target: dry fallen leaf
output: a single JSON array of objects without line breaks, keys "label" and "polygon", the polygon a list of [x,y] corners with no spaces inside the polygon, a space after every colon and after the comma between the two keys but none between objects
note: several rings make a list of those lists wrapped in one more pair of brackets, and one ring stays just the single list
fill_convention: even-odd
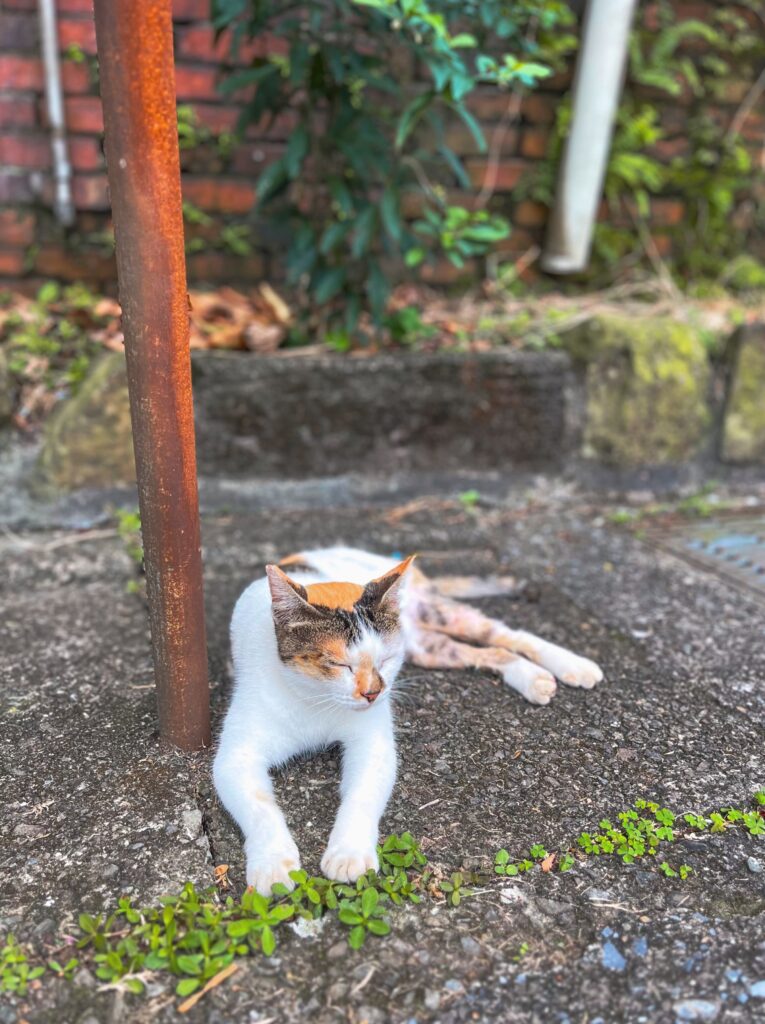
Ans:
[{"label": "dry fallen leaf", "polygon": [[542,872],[546,873],[550,872],[552,868],[556,858],[556,854],[553,852],[543,859],[541,863],[541,868]]}]

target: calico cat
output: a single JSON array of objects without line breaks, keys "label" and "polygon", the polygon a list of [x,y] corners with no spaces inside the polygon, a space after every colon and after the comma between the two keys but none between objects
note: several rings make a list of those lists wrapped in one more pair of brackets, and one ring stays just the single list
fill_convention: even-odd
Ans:
[{"label": "calico cat", "polygon": [[442,593],[446,589],[411,565],[414,555],[399,563],[361,550],[339,547],[302,553],[266,567],[267,576],[249,585],[236,604],[231,625],[235,686],[214,762],[214,782],[222,803],[240,825],[245,841],[247,883],[266,896],[275,882],[294,887],[288,873],[300,867],[299,852],[274,797],[269,769],[300,753],[338,742],[343,746],[341,804],[320,866],[326,877],[350,883],[371,868],[377,869],[378,825],[396,778],[396,755],[390,694],[405,659],[425,668],[480,668],[494,672],[530,702],[547,705],[556,691],[556,679],[570,686],[592,688],[603,676],[595,663],[522,631],[515,631]]}]

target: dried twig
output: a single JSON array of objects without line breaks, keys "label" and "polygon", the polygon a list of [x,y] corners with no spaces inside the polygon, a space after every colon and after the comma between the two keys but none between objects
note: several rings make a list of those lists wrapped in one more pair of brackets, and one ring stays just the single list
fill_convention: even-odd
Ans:
[{"label": "dried twig", "polygon": [[213,976],[205,985],[202,989],[192,995],[178,1006],[178,1012],[185,1013],[194,1007],[203,997],[207,992],[216,987],[233,975],[238,969],[238,964],[232,963]]}]

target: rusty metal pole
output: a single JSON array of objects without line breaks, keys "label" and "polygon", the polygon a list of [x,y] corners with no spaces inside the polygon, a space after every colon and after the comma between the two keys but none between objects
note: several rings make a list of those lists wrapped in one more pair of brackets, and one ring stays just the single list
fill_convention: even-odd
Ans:
[{"label": "rusty metal pole", "polygon": [[174,79],[171,0],[94,0],[109,182],[116,240],[116,252],[148,590],[152,642],[161,737],[186,751],[210,744],[209,701],[189,344],[189,312],[186,280]]}]

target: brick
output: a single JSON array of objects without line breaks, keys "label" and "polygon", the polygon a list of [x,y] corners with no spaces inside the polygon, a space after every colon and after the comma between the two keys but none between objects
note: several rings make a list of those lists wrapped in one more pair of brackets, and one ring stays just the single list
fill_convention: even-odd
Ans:
[{"label": "brick", "polygon": [[9,127],[31,127],[35,124],[36,116],[36,103],[34,98],[29,96],[17,95],[13,96],[0,96],[0,128]]},{"label": "brick", "polygon": [[225,31],[216,41],[213,27],[208,24],[197,24],[179,29],[176,34],[175,53],[177,59],[191,59],[203,62],[219,64],[222,60],[236,64],[247,65],[255,58],[277,54],[284,55],[288,52],[288,44],[284,38],[270,34],[265,34],[253,40],[241,42],[234,59],[231,50],[231,32]]},{"label": "brick", "polygon": [[554,123],[561,98],[537,93],[533,93],[524,98],[522,109],[522,115],[525,120],[534,124],[550,124]]},{"label": "brick", "polygon": [[505,117],[512,101],[510,96],[505,92],[501,92],[495,89],[485,90],[480,89],[470,95],[467,101],[467,106],[477,119],[482,122],[498,121]]},{"label": "brick", "polygon": [[515,209],[513,213],[512,220],[513,224],[523,227],[537,227],[542,226],[547,222],[548,214],[548,209],[544,204],[530,200],[523,200]]},{"label": "brick", "polygon": [[686,208],[684,203],[680,200],[661,198],[656,198],[651,201],[650,219],[652,224],[664,226],[674,226],[682,223],[686,215]]},{"label": "brick", "polygon": [[77,46],[85,53],[92,56],[97,53],[95,30],[95,24],[91,19],[69,18],[59,18],[58,25],[59,49],[63,53],[71,46]]},{"label": "brick", "polygon": [[0,81],[5,90],[20,90],[41,91],[43,87],[43,71],[41,61],[37,58],[27,57],[5,54],[0,54]]},{"label": "brick", "polygon": [[18,167],[41,170],[47,169],[51,161],[50,143],[46,137],[41,135],[2,135],[0,139],[0,163],[8,167]]},{"label": "brick", "polygon": [[3,7],[9,11],[28,11],[37,12],[37,0],[3,0]]},{"label": "brick", "polygon": [[0,209],[0,245],[9,248],[17,247],[22,248],[31,244],[34,238],[35,224],[35,218],[32,213],[8,209]]},{"label": "brick", "polygon": [[39,26],[37,15],[30,13],[7,12],[0,12],[0,49],[11,51],[33,51],[36,55],[39,48]]},{"label": "brick", "polygon": [[424,263],[420,272],[421,279],[428,283],[442,285],[455,283],[478,277],[478,267],[475,261],[469,261],[460,269],[447,260],[441,260],[434,263]]},{"label": "brick", "polygon": [[[515,188],[529,165],[525,161],[509,159],[499,163],[495,171],[494,192],[510,191]],[[482,188],[485,182],[488,163],[487,159],[472,159],[467,162],[467,171],[473,186],[477,188]]]},{"label": "brick", "polygon": [[178,65],[175,70],[176,88],[176,95],[179,100],[198,99],[213,99],[217,96],[216,85],[218,77],[217,67],[191,67],[183,65]]},{"label": "brick", "polygon": [[678,137],[661,139],[652,146],[647,151],[650,155],[663,162],[669,162],[674,158],[686,156],[690,151],[690,142],[688,138],[684,136],[676,136]]},{"label": "brick", "polygon": [[90,93],[94,88],[89,68],[85,63],[76,63],[70,60],[64,60],[61,65],[62,73],[62,82],[64,93],[69,95],[76,94]]},{"label": "brick", "polygon": [[20,173],[16,171],[0,168],[0,204],[20,204],[32,202],[35,198],[34,192],[31,186],[28,173]]},{"label": "brick", "polygon": [[256,200],[254,185],[249,182],[234,179],[206,178],[185,178],[182,183],[183,197],[208,212],[244,213],[250,211]]},{"label": "brick", "polygon": [[262,277],[265,269],[262,255],[257,252],[245,257],[238,257],[233,254],[209,250],[187,256],[187,273],[189,280],[197,282],[207,282],[211,283],[235,280],[245,280],[251,283]]},{"label": "brick", "polygon": [[108,189],[108,181],[105,174],[95,175],[83,175],[75,174],[72,184],[72,189],[74,202],[76,209],[99,210],[110,210],[110,203]]},{"label": "brick", "polygon": [[105,166],[105,161],[99,139],[92,136],[70,136],[68,138],[69,155],[72,166],[77,171],[87,171],[102,170]]},{"label": "brick", "polygon": [[94,97],[70,97],[65,99],[65,112],[67,128],[70,132],[99,134],[103,132],[103,116],[100,98]]},{"label": "brick", "polygon": [[671,237],[665,234],[659,234],[652,232],[652,238],[655,246],[660,256],[665,257],[670,255],[672,248],[672,241]]},{"label": "brick", "polygon": [[172,0],[172,9],[173,19],[179,21],[204,21],[209,17],[210,9],[210,0]]},{"label": "brick", "polygon": [[[458,156],[478,156],[481,152],[472,134],[466,126],[461,123],[452,122],[445,132],[445,142]],[[502,131],[501,143],[499,151],[502,155],[510,155],[517,152],[519,133],[516,127],[509,126]],[[487,146],[490,147],[494,144],[495,134],[499,127],[495,125],[484,125],[484,133]]]},{"label": "brick", "polygon": [[56,0],[56,5],[59,13],[80,13],[93,15],[93,0]]},{"label": "brick", "polygon": [[116,275],[114,255],[105,253],[50,245],[41,247],[35,258],[34,271],[45,277],[67,280],[112,281]]},{"label": "brick", "polygon": [[210,103],[204,103],[196,102],[191,105],[196,114],[200,124],[217,134],[226,131],[234,131],[240,111],[239,106]]},{"label": "brick", "polygon": [[240,146],[233,152],[229,167],[230,171],[235,174],[252,175],[261,173],[264,168],[283,153],[285,146],[272,143],[264,144],[252,142]]},{"label": "brick", "polygon": [[520,151],[523,156],[535,159],[542,159],[546,156],[548,148],[550,135],[547,130],[539,128],[526,128],[522,134]]},{"label": "brick", "polygon": [[24,271],[25,267],[25,255],[23,250],[9,249],[11,250],[0,250],[0,275],[9,276],[21,275]]},{"label": "brick", "polygon": [[535,233],[521,228],[514,228],[509,236],[497,243],[494,247],[494,251],[503,254],[512,255],[516,257],[522,255],[539,242],[539,232]]}]

